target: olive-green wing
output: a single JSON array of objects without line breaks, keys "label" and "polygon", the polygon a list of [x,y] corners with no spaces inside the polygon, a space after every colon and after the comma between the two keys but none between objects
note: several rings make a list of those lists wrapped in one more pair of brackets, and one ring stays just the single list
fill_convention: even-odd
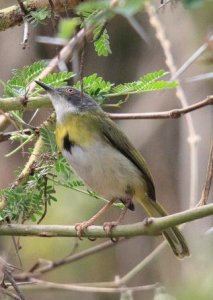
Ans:
[{"label": "olive-green wing", "polygon": [[112,146],[118,150],[134,164],[141,172],[142,176],[145,181],[147,185],[147,191],[149,196],[152,200],[156,200],[155,194],[155,190],[153,180],[150,172],[144,159],[140,153],[135,148],[128,139],[122,131],[117,127],[115,123],[109,119],[106,115],[101,114],[100,119],[100,129],[102,133],[105,138]]}]

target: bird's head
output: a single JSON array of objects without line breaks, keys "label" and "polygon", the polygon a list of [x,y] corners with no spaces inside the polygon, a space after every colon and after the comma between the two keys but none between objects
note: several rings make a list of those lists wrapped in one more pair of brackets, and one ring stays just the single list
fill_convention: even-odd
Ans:
[{"label": "bird's head", "polygon": [[61,87],[59,88],[55,88],[40,81],[34,81],[43,88],[48,94],[54,107],[56,112],[57,118],[59,121],[65,117],[68,113],[78,113],[87,111],[97,109],[98,107],[97,103],[88,95],[70,86]]}]

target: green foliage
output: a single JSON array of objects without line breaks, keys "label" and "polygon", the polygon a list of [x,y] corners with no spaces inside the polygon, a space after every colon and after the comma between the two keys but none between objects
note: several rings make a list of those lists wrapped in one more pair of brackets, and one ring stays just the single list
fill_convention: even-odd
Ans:
[{"label": "green foliage", "polygon": [[54,196],[55,191],[52,184],[49,184],[46,180],[44,173],[41,176],[35,175],[29,177],[28,184],[23,186],[19,186],[15,188],[1,191],[3,196],[7,199],[7,204],[5,208],[0,212],[0,221],[2,221],[8,217],[12,220],[17,221],[21,218],[22,222],[30,219],[34,222],[37,218],[37,216],[42,216],[44,204],[46,201],[49,205],[52,201],[56,201],[56,198]]},{"label": "green foliage", "polygon": [[90,1],[82,3],[76,8],[77,12],[82,14],[83,16],[86,12],[97,11],[102,11],[102,15],[108,16],[106,17],[113,16],[116,12],[116,14],[120,14],[124,16],[125,17],[129,17],[135,14],[142,9],[144,2],[144,0],[127,0],[119,1],[114,5],[112,5],[110,1],[106,0],[98,0],[94,1]]},{"label": "green foliage", "polygon": [[100,56],[108,56],[111,52],[109,41],[109,36],[106,29],[102,29],[104,28],[103,26],[105,25],[99,25],[98,28],[97,26],[93,32],[94,42],[94,46],[96,51],[99,57]]},{"label": "green foliage", "polygon": [[128,18],[132,16],[138,12],[143,8],[144,0],[125,0],[116,2],[114,5],[108,0],[97,0],[95,1],[90,1],[82,3],[76,8],[76,12],[83,18],[82,27],[88,25],[92,25],[96,27],[93,32],[94,40],[94,44],[95,50],[99,56],[108,56],[111,52],[109,41],[109,36],[106,29],[102,27],[111,19],[118,13],[124,17]]},{"label": "green foliage", "polygon": [[[56,87],[60,87],[65,85],[68,80],[74,76],[74,73],[72,72],[62,71],[64,72],[54,73],[48,74],[47,76],[42,79],[42,83],[43,82],[49,85]],[[32,94],[30,95],[34,95],[38,94],[45,91],[44,90],[42,87],[41,87],[37,85],[36,86]]]},{"label": "green foliage", "polygon": [[46,62],[44,61],[38,61],[29,66],[26,66],[21,69],[17,70],[13,70],[13,77],[9,80],[7,82],[5,86],[4,93],[5,96],[10,97],[19,96],[23,96],[27,93],[26,92],[27,85],[31,83],[35,78],[39,76],[39,75],[46,66]]},{"label": "green foliage", "polygon": [[145,1],[143,0],[122,0],[124,1],[119,1],[118,5],[115,5],[113,8],[113,12],[117,14],[121,14],[123,16],[128,18],[128,17],[132,16],[142,9]]},{"label": "green foliage", "polygon": [[44,20],[51,17],[51,11],[45,8],[40,8],[42,9],[38,9],[34,11],[30,11],[30,12],[27,16],[28,23],[29,21],[33,26],[37,26],[39,24],[44,24]]},{"label": "green foliage", "polygon": [[[4,95],[7,97],[11,97],[22,96],[26,95],[27,91],[27,86],[38,77],[46,66],[48,64],[44,61],[38,61],[29,66],[26,66],[21,69],[17,70],[13,70],[13,77],[9,80],[7,82],[4,88]],[[51,85],[56,87],[63,86],[67,80],[68,80],[75,75],[71,72],[68,72],[64,71],[66,72],[55,73],[49,74],[41,80],[44,82]],[[37,94],[42,91],[43,91],[41,87],[37,86],[36,86],[34,91],[30,94],[33,95]]]},{"label": "green foliage", "polygon": [[133,94],[137,93],[141,93],[151,91],[163,90],[167,89],[171,89],[176,88],[177,84],[174,80],[173,82],[163,81],[156,81],[160,78],[164,76],[168,73],[163,70],[160,70],[160,71],[149,73],[142,77],[140,77],[138,81],[131,82],[129,83],[121,84],[117,86],[113,87],[111,93],[107,95],[110,96],[116,96]]},{"label": "green foliage", "polygon": [[84,2],[77,6],[76,10],[77,12],[78,13],[84,16],[86,12],[92,12],[97,11],[95,12],[102,10],[106,10],[110,9],[110,4],[108,0],[94,0],[92,1]]},{"label": "green foliage", "polygon": [[67,161],[62,155],[61,156],[60,154],[55,162],[55,169],[58,174],[58,176],[62,174],[64,175],[64,178],[69,178],[72,173],[73,175],[73,173],[68,162]]},{"label": "green foliage", "polygon": [[55,154],[57,151],[57,147],[55,141],[55,137],[54,132],[45,127],[41,127],[43,128],[40,128],[40,134],[44,143],[44,145],[45,151],[50,152],[48,153]]},{"label": "green foliage", "polygon": [[[113,84],[108,81],[106,81],[95,73],[91,75],[83,78],[83,87],[84,91],[92,97],[100,104],[106,99],[105,95],[110,91]],[[80,82],[79,82],[74,86],[78,89],[80,89]]]},{"label": "green foliage", "polygon": [[81,21],[79,17],[78,17],[70,19],[70,18],[65,19],[61,19],[59,23],[58,32],[58,36],[61,38],[68,39],[74,35],[75,31],[77,26],[80,25]]}]

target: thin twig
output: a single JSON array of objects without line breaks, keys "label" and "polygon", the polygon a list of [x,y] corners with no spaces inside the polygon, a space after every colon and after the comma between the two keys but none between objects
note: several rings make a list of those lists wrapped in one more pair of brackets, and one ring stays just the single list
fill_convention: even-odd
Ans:
[{"label": "thin twig", "polygon": [[202,193],[201,198],[198,204],[198,206],[206,205],[208,200],[210,191],[213,178],[213,141],[212,139],[211,145],[209,157],[208,161],[207,172],[206,178],[204,186]]},{"label": "thin twig", "polygon": [[179,109],[175,109],[168,111],[163,112],[139,113],[120,113],[116,114],[114,113],[110,113],[108,114],[110,118],[115,119],[130,119],[128,120],[135,119],[166,119],[168,118],[175,119],[179,118],[188,113],[201,108],[208,105],[213,105],[213,95],[210,95],[205,99],[195,104]]},{"label": "thin twig", "polygon": [[0,258],[0,265],[2,273],[3,273],[4,277],[3,281],[1,285],[4,287],[4,284],[5,280],[9,281],[16,292],[19,298],[17,299],[25,300],[25,298],[16,283],[16,282],[13,277],[12,273],[14,269],[14,267],[3,260],[5,259]]},{"label": "thin twig", "polygon": [[132,27],[137,33],[141,38],[142,39],[146,42],[144,43],[150,44],[150,39],[148,34],[147,33],[135,17],[131,16],[130,15],[127,19],[129,23]]},{"label": "thin twig", "polygon": [[[76,35],[75,37],[74,37],[68,42],[66,46],[62,48],[59,54],[59,56],[58,55],[57,55],[49,62],[47,66],[36,79],[38,80],[43,78],[48,74],[52,72],[57,68],[59,60],[59,58],[60,56],[60,60],[67,61],[69,60],[75,47],[83,42],[85,36],[89,36],[91,33],[93,29],[93,26],[90,26],[85,29],[81,29]],[[35,86],[35,82],[32,82],[32,85],[31,83],[29,91],[30,93]]]},{"label": "thin twig", "polygon": [[[31,277],[37,277],[41,275],[54,270],[67,264],[69,264],[77,261],[83,258],[97,253],[107,249],[115,246],[117,243],[113,243],[110,239],[109,241],[104,242],[87,249],[75,254],[70,255],[64,258],[57,261],[48,261],[40,260],[34,264],[34,265],[28,272],[18,273],[20,274],[15,274],[14,277],[17,280],[21,280],[21,281],[29,279]],[[120,239],[118,243],[119,243],[119,244],[123,241],[125,241],[125,239]]]},{"label": "thin twig", "polygon": [[30,286],[29,284],[25,285],[22,286],[22,289],[28,289],[32,290],[36,289],[51,289],[75,291],[87,293],[121,293],[125,291],[131,291],[136,292],[143,291],[147,291],[155,289],[159,287],[159,283],[150,284],[150,285],[131,287],[108,287],[110,288],[104,287],[87,286],[87,284],[81,284],[83,285],[77,284],[63,284],[40,280],[32,278],[32,285]]},{"label": "thin twig", "polygon": [[161,2],[161,4],[158,8],[158,10],[164,7],[169,4],[169,3],[173,1],[174,0],[168,0],[164,2],[164,0],[162,4]]},{"label": "thin twig", "polygon": [[41,36],[36,36],[35,39],[36,42],[41,43],[52,45],[65,46],[67,45],[68,41],[67,39],[57,37]]},{"label": "thin twig", "polygon": [[166,247],[168,242],[164,241],[160,244],[146,257],[132,269],[121,278],[120,277],[119,284],[122,285],[123,285],[130,281],[133,277],[143,270],[149,263],[154,261],[154,260]]},{"label": "thin twig", "polygon": [[185,80],[189,82],[194,82],[204,80],[212,79],[213,77],[213,72],[208,72],[210,73],[205,73],[194,76],[187,79]]},{"label": "thin twig", "polygon": [[[43,144],[44,146],[43,140],[41,136],[39,136],[37,140],[33,149],[33,151],[30,156],[27,163],[26,163],[24,168],[18,176],[11,186],[11,188],[15,188],[17,185],[22,184],[27,181],[28,178],[34,168],[33,166],[41,153],[43,149]],[[46,121],[44,121],[40,128],[51,128],[53,125],[55,121],[55,115],[53,112]]]},{"label": "thin twig", "polygon": [[209,42],[213,40],[213,35],[211,35],[206,43],[205,43],[195,51],[185,63],[172,75],[171,80],[171,81],[175,80],[193,64],[207,49],[209,45]]},{"label": "thin twig", "polygon": [[7,289],[2,287],[0,287],[0,295],[1,293],[5,295],[6,295],[12,299],[19,300],[21,300],[21,298],[15,294],[11,292]]},{"label": "thin twig", "polygon": [[[189,137],[188,135],[188,140],[190,147],[190,197],[189,206],[194,207],[196,203],[198,196],[198,154],[197,145],[199,140],[199,136],[197,135],[195,130],[194,123],[190,114],[186,114],[186,120],[188,131]],[[177,72],[174,60],[171,51],[170,43],[166,36],[164,29],[157,15],[154,6],[150,2],[146,2],[145,4],[147,12],[149,16],[150,23],[156,32],[156,36],[160,43],[164,53],[166,59],[165,61],[170,71],[172,78],[176,73]],[[181,85],[179,81],[176,90],[176,95],[180,102],[183,108],[184,107],[188,106],[188,102],[186,96]]]},{"label": "thin twig", "polygon": [[21,44],[23,45],[22,48],[24,50],[26,49],[28,41],[29,29],[29,24],[26,18],[24,16],[23,19],[24,17],[23,23],[24,21],[24,27],[23,40]]}]

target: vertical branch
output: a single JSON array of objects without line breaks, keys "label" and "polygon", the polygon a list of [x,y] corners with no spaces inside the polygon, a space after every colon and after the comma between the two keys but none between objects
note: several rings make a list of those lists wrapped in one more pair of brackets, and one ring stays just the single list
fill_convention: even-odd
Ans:
[{"label": "vertical branch", "polygon": [[207,169],[207,173],[205,182],[201,197],[200,202],[199,200],[198,206],[206,205],[209,195],[213,178],[213,141],[212,139],[211,145],[209,157]]},{"label": "vertical branch", "polygon": [[[195,206],[198,196],[198,189],[197,191],[198,183],[198,156],[197,145],[199,140],[199,136],[196,133],[194,126],[193,120],[190,114],[185,116],[188,130],[188,140],[190,147],[190,207]],[[156,36],[160,43],[164,53],[166,59],[165,61],[171,73],[171,76],[174,77],[177,71],[171,51],[170,43],[166,36],[164,29],[157,15],[154,7],[150,3],[146,3],[146,9],[149,16],[150,23],[156,32]],[[186,96],[181,85],[179,81],[176,90],[176,95],[180,102],[183,108],[184,107],[188,106],[188,102]]]}]

